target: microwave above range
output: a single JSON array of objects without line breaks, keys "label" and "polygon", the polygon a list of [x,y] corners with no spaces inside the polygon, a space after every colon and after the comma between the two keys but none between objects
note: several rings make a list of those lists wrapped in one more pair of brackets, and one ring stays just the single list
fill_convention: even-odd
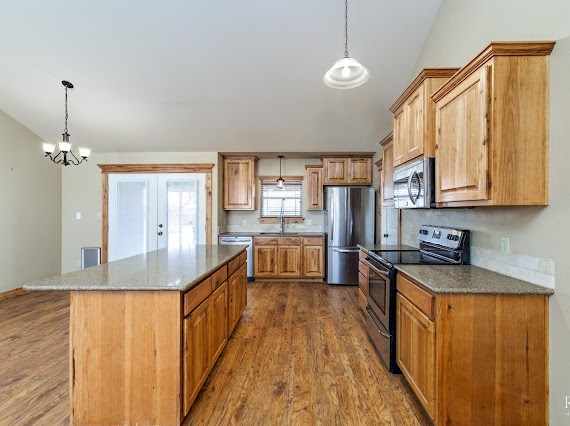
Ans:
[{"label": "microwave above range", "polygon": [[396,208],[431,208],[435,207],[435,158],[423,158],[423,159],[395,171],[393,175],[394,181],[394,202]]}]

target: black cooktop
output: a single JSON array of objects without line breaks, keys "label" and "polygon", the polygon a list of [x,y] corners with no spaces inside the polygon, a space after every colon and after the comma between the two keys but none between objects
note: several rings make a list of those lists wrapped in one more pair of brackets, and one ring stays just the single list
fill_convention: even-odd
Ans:
[{"label": "black cooktop", "polygon": [[[441,260],[436,257],[430,255],[425,252],[421,252],[417,249],[414,251],[409,251],[375,250],[369,252],[375,258],[391,265],[398,264],[449,264],[449,261]],[[438,251],[433,250],[434,254],[438,254]]]}]

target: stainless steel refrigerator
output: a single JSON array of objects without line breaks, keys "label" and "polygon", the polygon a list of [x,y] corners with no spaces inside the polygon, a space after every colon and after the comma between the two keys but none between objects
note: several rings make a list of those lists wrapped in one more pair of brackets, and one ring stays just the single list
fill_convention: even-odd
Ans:
[{"label": "stainless steel refrigerator", "polygon": [[357,244],[375,244],[375,189],[370,187],[329,187],[325,188],[325,226],[327,234],[327,280],[328,284],[347,285],[358,285],[359,251]]}]

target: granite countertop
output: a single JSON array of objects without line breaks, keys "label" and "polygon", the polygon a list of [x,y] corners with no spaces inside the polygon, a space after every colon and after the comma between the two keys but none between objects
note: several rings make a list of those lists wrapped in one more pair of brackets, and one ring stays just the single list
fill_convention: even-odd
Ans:
[{"label": "granite countertop", "polygon": [[186,291],[203,280],[248,247],[245,245],[196,245],[198,246],[181,249],[162,249],[73,272],[29,283],[22,286],[26,290],[161,290]]},{"label": "granite countertop", "polygon": [[488,270],[471,265],[411,265],[397,264],[396,269],[408,276],[434,293],[479,294],[533,294],[550,295],[554,294],[554,290],[549,288],[536,285]]},{"label": "granite countertop", "polygon": [[326,234],[323,232],[290,232],[286,232],[282,234],[278,232],[273,233],[271,232],[228,232],[219,234],[221,236],[225,236],[248,237],[248,236],[255,237],[262,237],[266,236],[271,237],[279,236],[284,237],[321,237]]},{"label": "granite countertop", "polygon": [[415,251],[419,250],[418,248],[410,246],[397,244],[395,245],[370,244],[369,244],[357,244],[358,247],[367,252],[373,250],[399,250],[403,251],[407,250],[411,251]]}]

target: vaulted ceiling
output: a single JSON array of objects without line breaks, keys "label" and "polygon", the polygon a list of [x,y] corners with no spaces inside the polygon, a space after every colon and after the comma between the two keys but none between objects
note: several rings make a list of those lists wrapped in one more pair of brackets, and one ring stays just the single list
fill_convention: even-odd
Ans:
[{"label": "vaulted ceiling", "polygon": [[99,152],[136,151],[371,151],[391,126],[391,116],[387,109],[409,83],[414,66],[442,0],[350,0],[349,5],[349,53],[370,69],[371,78],[364,86],[348,91],[335,90],[323,85],[323,74],[344,52],[344,2],[340,0],[186,0],[174,1],[142,0],[44,0],[3,2],[0,13],[0,108],[46,140],[55,141],[63,130],[64,89],[59,81],[66,79],[76,84],[69,96],[71,140],[77,145],[90,147]]}]

